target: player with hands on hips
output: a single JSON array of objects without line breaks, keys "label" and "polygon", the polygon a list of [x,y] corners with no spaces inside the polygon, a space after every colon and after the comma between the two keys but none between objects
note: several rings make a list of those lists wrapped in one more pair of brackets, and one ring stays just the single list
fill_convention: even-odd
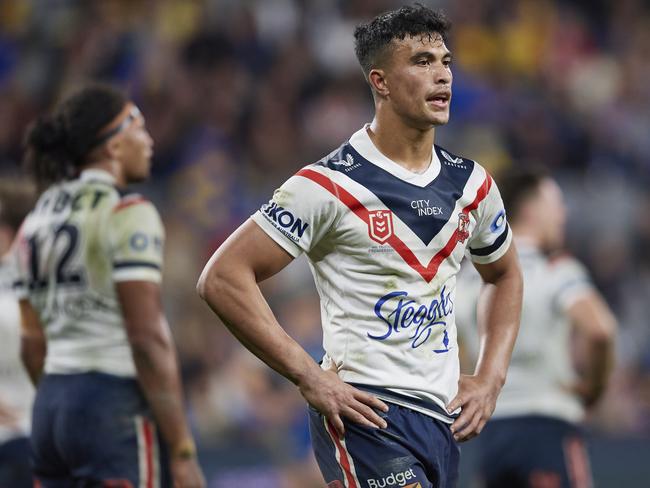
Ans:
[{"label": "player with hands on hips", "polygon": [[[491,413],[503,382],[519,324],[522,289],[521,274],[499,191],[482,165],[434,144],[436,128],[447,123],[452,93],[452,55],[445,41],[450,24],[443,14],[417,4],[387,12],[355,28],[355,51],[374,98],[375,118],[324,158],[295,172],[273,195],[272,199],[230,236],[211,257],[198,281],[198,292],[240,342],[272,368],[296,384],[309,404],[311,440],[322,473],[329,487],[371,487],[388,486],[455,487],[458,478],[459,441],[476,436]],[[275,274],[303,253],[308,257],[320,299],[325,354],[320,366],[280,327],[257,284]],[[460,377],[454,313],[455,304],[464,298],[455,293],[456,274],[466,253],[485,281],[494,284],[485,330],[480,331],[481,354],[474,376]]]}]

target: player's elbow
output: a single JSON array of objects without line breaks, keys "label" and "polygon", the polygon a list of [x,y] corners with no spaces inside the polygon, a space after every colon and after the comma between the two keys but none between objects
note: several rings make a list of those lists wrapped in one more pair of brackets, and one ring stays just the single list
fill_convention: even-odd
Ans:
[{"label": "player's elbow", "polygon": [[227,272],[220,260],[213,258],[206,266],[202,272],[197,283],[196,288],[197,292],[201,298],[209,304],[213,304],[216,299],[221,296],[228,281],[226,276]]},{"label": "player's elbow", "polygon": [[155,328],[140,326],[128,326],[128,339],[132,354],[136,363],[153,363],[155,358],[161,353],[171,353],[173,350],[173,344],[169,332],[162,327],[155,327]]}]

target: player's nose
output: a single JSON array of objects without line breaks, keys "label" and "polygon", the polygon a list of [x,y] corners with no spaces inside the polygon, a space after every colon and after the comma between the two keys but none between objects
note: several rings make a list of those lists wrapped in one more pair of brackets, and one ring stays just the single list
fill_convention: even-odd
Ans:
[{"label": "player's nose", "polygon": [[449,85],[451,82],[451,74],[447,68],[441,68],[436,70],[435,69],[434,80],[437,85],[441,84],[445,85]]}]

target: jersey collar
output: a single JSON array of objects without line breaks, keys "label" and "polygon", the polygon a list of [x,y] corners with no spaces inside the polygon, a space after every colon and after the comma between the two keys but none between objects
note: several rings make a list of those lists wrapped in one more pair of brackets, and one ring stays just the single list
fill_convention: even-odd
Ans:
[{"label": "jersey collar", "polygon": [[99,182],[106,183],[111,185],[115,185],[116,181],[115,177],[107,171],[100,169],[92,168],[94,169],[87,169],[82,171],[80,175],[79,179],[84,182]]},{"label": "jersey collar", "polygon": [[441,169],[441,165],[434,147],[432,150],[432,159],[428,168],[422,173],[416,173],[409,171],[380,152],[369,137],[367,130],[371,124],[367,124],[351,136],[349,142],[352,146],[364,159],[388,172],[394,176],[402,180],[420,187],[425,187],[433,181],[438,175]]}]

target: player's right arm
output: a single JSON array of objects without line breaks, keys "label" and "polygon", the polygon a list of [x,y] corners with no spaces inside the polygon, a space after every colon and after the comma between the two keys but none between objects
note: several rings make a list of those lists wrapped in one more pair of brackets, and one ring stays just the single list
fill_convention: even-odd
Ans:
[{"label": "player's right arm", "polygon": [[587,272],[579,262],[570,257],[561,257],[553,264],[558,277],[556,305],[563,309],[575,330],[579,353],[578,370],[579,378],[573,389],[580,397],[586,406],[593,406],[603,394],[614,363],[614,347],[617,324],[615,316],[601,295],[592,284]]},{"label": "player's right arm", "polygon": [[176,488],[202,488],[206,485],[197,460],[194,441],[185,417],[178,363],[170,331],[162,308],[160,285],[162,258],[163,228],[155,208],[148,202],[136,202],[123,208],[117,207],[111,215],[111,250],[113,262],[113,277],[118,300],[121,306],[124,322],[136,369],[137,379],[169,450],[172,475]]},{"label": "player's right arm", "polygon": [[42,376],[47,348],[45,335],[40,320],[36,311],[28,300],[23,298],[19,300],[19,306],[21,318],[21,359],[33,384],[36,386]]},{"label": "player's right arm", "polygon": [[[309,404],[324,415],[340,433],[344,433],[343,417],[358,423],[373,427],[385,427],[386,423],[373,409],[387,410],[387,406],[373,395],[359,390],[343,382],[334,371],[324,371],[296,341],[289,336],[279,324],[259,288],[258,283],[276,274],[290,263],[294,257],[287,249],[294,249],[293,244],[279,245],[283,241],[279,233],[270,238],[268,226],[264,231],[254,219],[249,219],[215,252],[203,270],[197,286],[199,294],[240,342],[269,366],[297,385],[301,393]],[[316,238],[311,229],[318,228],[318,211],[304,210],[314,201],[312,189],[311,199],[302,194],[303,188],[284,185],[284,191],[276,192],[275,200],[280,195],[287,198],[275,203],[289,209],[309,224],[302,240],[313,242]],[[300,208],[291,206],[292,198],[298,199],[303,203]],[[297,183],[293,178],[288,184]]]},{"label": "player's right arm", "polygon": [[197,460],[195,445],[185,418],[178,364],[170,332],[163,313],[160,296],[160,289],[157,284],[145,281],[124,281],[116,284],[118,298],[123,310],[125,324],[137,372],[138,381],[153,413],[164,439],[169,447],[172,473],[179,488],[199,488],[205,485]]},{"label": "player's right arm", "polygon": [[603,395],[614,361],[614,341],[617,323],[611,311],[603,299],[596,291],[592,290],[591,292],[577,300],[567,311],[572,323],[578,332],[578,340],[582,340],[585,344],[585,358],[579,381],[575,388],[586,406],[592,406]]},{"label": "player's right arm", "polygon": [[29,300],[29,285],[32,263],[30,259],[30,248],[24,232],[25,221],[16,236],[8,257],[9,268],[13,281],[13,290],[19,305],[21,334],[20,355],[23,364],[33,385],[37,385],[43,373],[47,349],[47,342],[44,330],[38,313]]}]

